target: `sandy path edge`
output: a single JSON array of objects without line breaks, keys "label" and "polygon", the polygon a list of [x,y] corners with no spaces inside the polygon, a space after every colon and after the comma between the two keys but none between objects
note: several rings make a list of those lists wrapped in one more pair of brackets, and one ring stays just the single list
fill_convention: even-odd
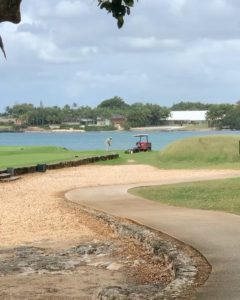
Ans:
[{"label": "sandy path edge", "polygon": [[[173,207],[142,199],[127,193],[127,189],[137,186],[148,186],[153,184],[149,181],[135,184],[101,186],[74,190],[67,194],[67,198],[79,204],[117,216],[130,219],[164,232],[198,249],[210,262],[213,267],[213,272],[205,286],[198,290],[197,299],[239,299],[240,289],[235,274],[239,274],[240,270],[240,258],[237,254],[240,247],[240,241],[236,240],[236,236],[240,236],[240,217],[232,214],[220,212],[197,210],[183,208]],[[239,177],[239,171],[227,170],[198,171],[190,172],[181,170],[181,179],[175,177],[180,174],[166,172],[164,177],[154,182],[156,184],[164,184],[226,178]],[[227,247],[229,244],[231,248]]]},{"label": "sandy path edge", "polygon": [[93,237],[94,233],[88,227],[86,222],[84,223],[81,215],[77,215],[71,210],[66,211],[62,206],[60,193],[65,191],[82,187],[125,184],[134,183],[140,184],[146,182],[160,182],[170,180],[177,180],[180,178],[191,181],[195,178],[221,177],[240,176],[240,171],[232,170],[160,170],[150,166],[142,165],[108,166],[91,165],[48,171],[45,173],[38,173],[22,176],[21,180],[14,182],[0,184],[0,246],[4,247],[23,244],[31,242],[37,242],[41,240],[53,240],[58,241],[69,239],[74,239],[80,236]]}]

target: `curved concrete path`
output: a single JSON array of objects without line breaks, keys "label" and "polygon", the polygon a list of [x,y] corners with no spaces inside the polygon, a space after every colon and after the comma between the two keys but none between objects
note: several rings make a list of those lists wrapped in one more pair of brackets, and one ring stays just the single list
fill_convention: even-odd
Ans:
[{"label": "curved concrete path", "polygon": [[[130,185],[120,185],[96,187],[84,188],[68,192],[65,197],[69,200],[95,209],[102,210],[110,214],[131,219],[166,233],[182,241],[191,245],[200,251],[208,260],[212,266],[213,270],[207,282],[202,287],[197,290],[196,299],[209,300],[240,300],[240,216],[219,212],[215,212],[174,207],[161,204],[134,196],[126,191],[141,184],[132,184]],[[152,184],[161,184],[161,182]]]}]

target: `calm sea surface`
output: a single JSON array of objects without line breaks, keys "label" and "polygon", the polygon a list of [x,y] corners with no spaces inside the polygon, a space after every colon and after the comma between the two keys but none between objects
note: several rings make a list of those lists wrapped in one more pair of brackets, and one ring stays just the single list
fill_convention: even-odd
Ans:
[{"label": "calm sea surface", "polygon": [[[126,150],[133,147],[138,139],[132,136],[143,132],[124,131],[120,132],[114,131],[112,132],[85,132],[49,133],[45,132],[17,133],[0,133],[0,145],[11,146],[15,145],[18,146],[24,146],[28,145],[31,146],[36,145],[51,146],[59,146],[77,150],[102,150],[106,148],[104,142],[107,137],[112,137],[113,140],[112,145],[112,149]],[[149,139],[152,143],[153,150],[157,150],[162,148],[174,141],[195,136],[218,135],[227,135],[225,134],[239,135],[240,140],[240,131],[174,131],[170,132],[156,131],[148,131]]]}]

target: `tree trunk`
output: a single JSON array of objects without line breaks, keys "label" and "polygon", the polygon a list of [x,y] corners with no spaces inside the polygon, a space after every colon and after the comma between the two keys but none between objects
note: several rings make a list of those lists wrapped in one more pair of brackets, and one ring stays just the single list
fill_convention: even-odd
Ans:
[{"label": "tree trunk", "polygon": [[18,23],[21,21],[21,17],[20,8],[21,0],[0,0],[0,22],[8,21],[14,23]]}]

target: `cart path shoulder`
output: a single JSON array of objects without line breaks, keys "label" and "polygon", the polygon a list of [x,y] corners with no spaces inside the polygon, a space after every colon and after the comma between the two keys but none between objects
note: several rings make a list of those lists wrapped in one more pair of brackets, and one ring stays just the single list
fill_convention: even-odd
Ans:
[{"label": "cart path shoulder", "polygon": [[[107,212],[112,215],[118,216],[131,219],[166,233],[196,248],[205,256],[212,266],[213,270],[207,282],[200,288],[197,291],[196,299],[213,300],[240,300],[240,287],[239,283],[240,277],[240,216],[226,213],[174,207],[143,199],[128,193],[128,189],[138,186],[147,186],[151,185],[181,182],[181,180],[167,181],[161,181],[161,182],[107,186],[87,187],[71,191],[65,194],[67,199],[76,203]],[[214,176],[204,179],[215,179],[219,176]],[[236,174],[228,177],[238,176]],[[198,177],[193,180],[197,181]],[[224,177],[221,174],[220,178]],[[204,180],[200,177],[199,180]]]}]

